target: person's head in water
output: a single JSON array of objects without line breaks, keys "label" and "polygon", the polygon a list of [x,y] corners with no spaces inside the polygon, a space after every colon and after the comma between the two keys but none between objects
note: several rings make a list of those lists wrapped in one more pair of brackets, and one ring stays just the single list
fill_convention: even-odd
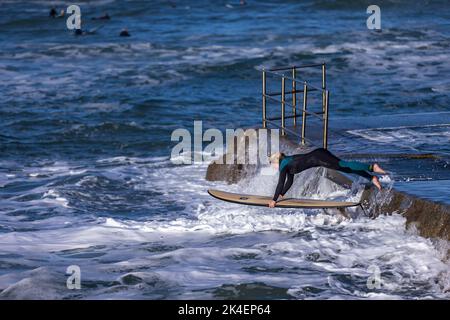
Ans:
[{"label": "person's head in water", "polygon": [[82,29],[76,29],[74,33],[75,35],[80,36],[78,35],[83,35],[83,33]]},{"label": "person's head in water", "polygon": [[55,8],[54,7],[52,8],[51,9],[49,13],[49,16],[55,18],[57,14],[57,12]]},{"label": "person's head in water", "polygon": [[285,154],[284,153],[276,152],[270,156],[270,162],[273,167],[278,170],[281,161],[285,156]]},{"label": "person's head in water", "polygon": [[127,29],[123,29],[120,33],[119,36],[124,37],[129,37],[130,35],[130,34]]},{"label": "person's head in water", "polygon": [[105,13],[103,16],[95,17],[92,18],[92,20],[110,20],[111,18],[108,13]]}]

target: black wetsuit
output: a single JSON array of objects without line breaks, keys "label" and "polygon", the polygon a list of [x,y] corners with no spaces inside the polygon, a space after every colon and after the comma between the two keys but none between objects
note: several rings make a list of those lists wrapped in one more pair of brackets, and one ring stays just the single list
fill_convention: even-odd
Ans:
[{"label": "black wetsuit", "polygon": [[351,173],[359,175],[369,180],[373,178],[367,171],[373,172],[372,166],[363,163],[351,161],[344,161],[340,159],[327,150],[320,148],[306,154],[299,154],[291,156],[286,156],[280,159],[279,169],[280,173],[278,182],[273,199],[275,202],[281,194],[283,196],[289,190],[293,183],[294,175],[312,167],[324,167],[340,171],[347,173]]}]

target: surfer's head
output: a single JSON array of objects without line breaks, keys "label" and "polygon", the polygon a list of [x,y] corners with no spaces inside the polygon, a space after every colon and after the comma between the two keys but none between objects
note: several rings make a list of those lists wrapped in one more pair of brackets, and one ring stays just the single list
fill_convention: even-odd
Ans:
[{"label": "surfer's head", "polygon": [[119,36],[124,37],[129,37],[130,35],[129,31],[127,29],[123,29],[120,33]]},{"label": "surfer's head", "polygon": [[50,13],[49,11],[49,16],[55,18],[57,14],[57,12],[55,8],[51,8]]},{"label": "surfer's head", "polygon": [[278,170],[279,166],[279,165],[281,161],[285,155],[283,153],[277,152],[270,156],[270,162],[273,167]]}]

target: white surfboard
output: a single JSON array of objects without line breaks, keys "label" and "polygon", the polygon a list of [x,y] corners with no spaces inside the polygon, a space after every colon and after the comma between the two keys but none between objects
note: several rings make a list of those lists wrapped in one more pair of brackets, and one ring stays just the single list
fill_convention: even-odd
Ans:
[{"label": "white surfboard", "polygon": [[[300,199],[290,198],[286,198],[277,202],[276,207],[283,208],[344,208],[349,207],[360,206],[360,203],[356,202],[326,201],[328,200]],[[218,190],[209,189],[208,193],[215,198],[225,201],[240,204],[256,206],[266,206],[267,208],[269,201],[273,199],[267,196],[263,196],[243,194],[232,193]]]}]

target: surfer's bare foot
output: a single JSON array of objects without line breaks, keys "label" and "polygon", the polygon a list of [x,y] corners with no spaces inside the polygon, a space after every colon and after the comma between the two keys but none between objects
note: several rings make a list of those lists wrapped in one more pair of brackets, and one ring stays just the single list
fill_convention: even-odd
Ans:
[{"label": "surfer's bare foot", "polygon": [[376,163],[374,164],[373,165],[373,172],[381,174],[386,174],[386,172]]},{"label": "surfer's bare foot", "polygon": [[276,202],[272,200],[271,200],[268,205],[269,205],[270,208],[274,208],[276,206]]},{"label": "surfer's bare foot", "polygon": [[377,176],[373,176],[372,178],[372,182],[380,191],[382,188],[382,187],[379,181]]}]

